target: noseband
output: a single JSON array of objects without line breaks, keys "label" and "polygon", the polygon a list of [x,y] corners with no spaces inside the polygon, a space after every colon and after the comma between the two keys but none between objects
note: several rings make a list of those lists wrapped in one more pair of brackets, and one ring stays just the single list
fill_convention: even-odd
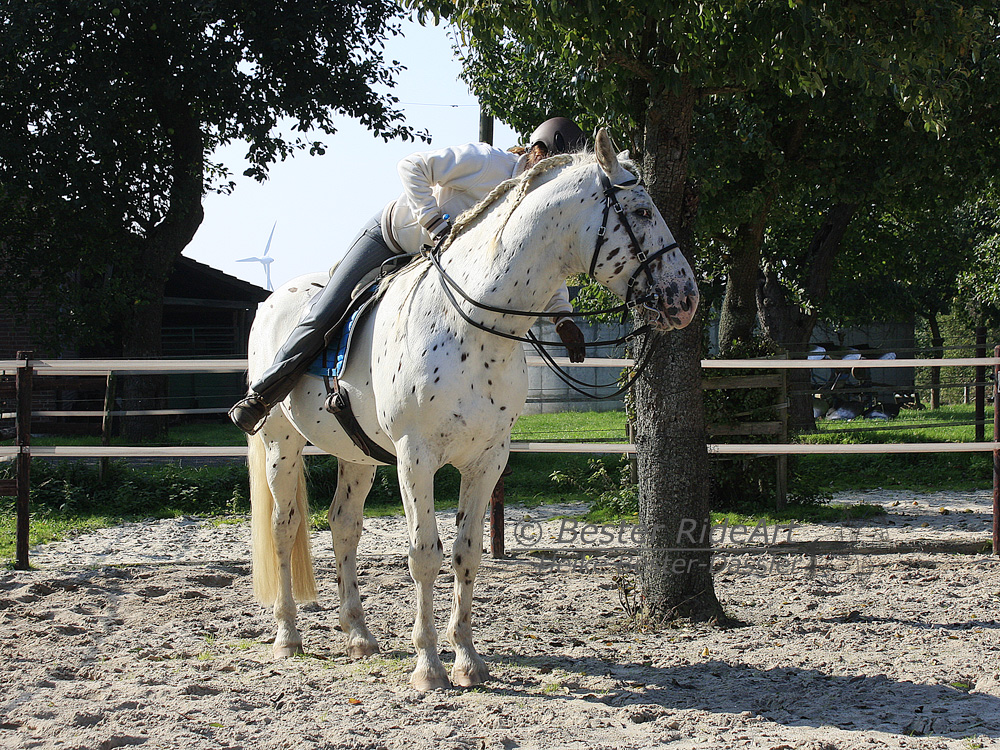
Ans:
[{"label": "noseband", "polygon": [[628,279],[625,304],[628,309],[639,277],[645,275],[649,289],[643,296],[637,298],[633,306],[641,305],[651,311],[659,314],[657,307],[661,296],[655,289],[655,280],[650,269],[651,263],[679,246],[676,242],[666,245],[647,257],[631,226],[624,208],[617,199],[617,194],[620,189],[633,187],[639,182],[636,178],[617,184],[613,184],[603,170],[599,170],[599,176],[604,193],[604,208],[601,225],[590,265],[588,275],[593,279],[601,250],[607,239],[607,230],[611,209],[613,208],[620,222],[627,233],[632,253],[640,262]]},{"label": "noseband", "polygon": [[[639,181],[634,179],[614,185],[600,168],[599,176],[604,193],[604,210],[588,274],[593,279],[602,248],[608,238],[608,225],[612,208],[627,233],[632,253],[640,262],[628,279],[625,302],[618,306],[587,312],[561,312],[560,317],[587,317],[621,313],[624,319],[626,313],[635,310],[640,306],[659,315],[660,294],[655,290],[655,279],[650,269],[651,263],[679,246],[675,241],[647,256],[633,230],[623,207],[618,201],[617,194],[620,189],[634,187]],[[598,396],[579,387],[597,388],[612,387],[618,381],[596,385],[575,378],[558,365],[545,347],[565,345],[560,341],[541,341],[530,332],[524,337],[491,328],[473,319],[460,305],[453,292],[457,292],[464,300],[479,309],[503,315],[538,317],[545,315],[548,311],[531,311],[497,307],[471,298],[445,270],[440,262],[440,251],[447,238],[443,238],[435,247],[425,247],[420,254],[429,260],[439,274],[443,291],[460,316],[473,327],[503,338],[531,344],[544,361],[567,386],[581,394],[596,399],[607,399],[616,397],[630,388],[649,363],[648,338],[643,337],[641,350],[635,358],[637,362],[627,383],[611,394]],[[584,348],[628,343],[645,334],[652,328],[647,322],[620,338],[583,342]],[[649,288],[636,297],[636,284],[643,275]]]}]

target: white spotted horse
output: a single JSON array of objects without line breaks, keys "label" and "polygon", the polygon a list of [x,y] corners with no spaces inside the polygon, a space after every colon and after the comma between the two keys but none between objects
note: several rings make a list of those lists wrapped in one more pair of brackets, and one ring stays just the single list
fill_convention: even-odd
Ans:
[{"label": "white spotted horse", "polygon": [[[447,633],[455,654],[450,682],[465,687],[486,681],[489,669],[473,645],[471,612],[474,583],[482,557],[484,508],[507,462],[511,429],[525,402],[528,382],[521,339],[564,279],[585,271],[623,299],[654,329],[669,330],[686,326],[694,316],[698,293],[693,274],[647,192],[621,164],[604,130],[596,137],[596,152],[554,156],[497,188],[487,199],[457,220],[451,235],[432,256],[428,252],[382,282],[379,303],[358,322],[340,384],[364,433],[396,459],[409,539],[408,565],[417,593],[413,639],[417,664],[409,682],[420,691],[449,686],[449,676],[439,656],[432,602],[434,581],[445,557],[434,514],[433,478],[438,468],[450,463],[461,473],[457,537],[450,555],[455,575],[453,602]],[[380,462],[358,447],[324,408],[327,393],[320,378],[306,375],[250,441],[254,590],[259,601],[273,608],[277,626],[273,652],[280,657],[302,652],[294,602],[315,599],[315,584],[308,544],[308,520],[302,452],[307,442],[339,458],[338,486],[328,512],[338,575],[339,617],[351,658],[377,653],[378,644],[367,628],[358,588],[356,555],[363,522],[363,506]],[[326,276],[297,278],[274,293],[260,308],[250,336],[249,382],[264,370]]]}]

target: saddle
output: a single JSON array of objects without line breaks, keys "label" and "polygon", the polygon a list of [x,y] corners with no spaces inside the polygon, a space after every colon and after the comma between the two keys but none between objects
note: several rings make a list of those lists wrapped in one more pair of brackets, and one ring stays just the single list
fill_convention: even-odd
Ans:
[{"label": "saddle", "polygon": [[380,297],[379,290],[380,285],[378,281],[358,290],[341,320],[325,337],[327,345],[319,356],[307,370],[306,374],[323,378],[327,393],[325,409],[335,416],[342,428],[355,444],[366,455],[384,464],[394,465],[398,462],[395,456],[376,443],[366,434],[353,413],[347,392],[341,387],[339,380],[345,368],[353,339],[353,335],[359,323],[374,307]]}]

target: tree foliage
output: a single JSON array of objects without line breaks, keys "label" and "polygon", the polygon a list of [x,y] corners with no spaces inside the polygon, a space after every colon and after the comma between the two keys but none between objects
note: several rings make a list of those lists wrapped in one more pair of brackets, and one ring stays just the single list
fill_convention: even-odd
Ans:
[{"label": "tree foliage", "polygon": [[[326,148],[315,134],[335,134],[340,117],[356,118],[382,138],[414,137],[387,91],[400,64],[382,58],[382,40],[398,31],[399,8],[389,0],[250,2],[246,0],[165,0],[156,4],[134,0],[3,0],[0,7],[0,244],[5,263],[4,289],[20,292],[36,287],[60,304],[52,306],[53,319],[82,325],[120,320],[133,354],[155,353],[155,325],[163,283],[175,259],[193,235],[202,218],[201,200],[205,190],[231,190],[226,168],[209,160],[214,148],[238,140],[249,142],[247,174],[263,181],[271,164],[304,149],[318,155]],[[78,283],[66,285],[70,273]]]},{"label": "tree foliage", "polygon": [[463,29],[471,82],[495,109],[519,123],[532,102],[558,107],[572,107],[604,122],[641,128],[645,119],[636,97],[636,81],[647,95],[650,88],[675,93],[689,85],[703,94],[749,92],[770,88],[784,94],[822,95],[835,80],[851,81],[870,94],[893,94],[912,125],[942,130],[948,103],[963,92],[968,75],[965,67],[978,61],[991,39],[988,30],[992,4],[947,2],[823,3],[800,0],[729,1],[717,3],[655,2],[538,2],[534,0],[498,0],[487,7],[470,0],[410,0],[421,13],[448,17]]},{"label": "tree foliage", "polygon": [[959,269],[956,283],[962,316],[972,327],[984,325],[1000,328],[1000,197],[992,190],[972,199],[960,209],[963,226],[969,228],[969,252],[966,263]]},{"label": "tree foliage", "polygon": [[[586,113],[626,133],[641,159],[648,190],[690,258],[697,246],[691,240],[703,193],[692,177],[695,117],[711,96],[730,108],[737,97],[820,98],[835,86],[892,101],[911,128],[940,132],[946,123],[948,108],[962,93],[970,71],[993,40],[993,4],[929,0],[917,4],[900,2],[774,0],[689,3],[658,0],[648,3],[547,0],[495,0],[487,5],[471,0],[409,0],[424,12],[448,16],[464,30],[477,91],[497,114],[522,119],[534,98],[542,111],[575,105],[569,114]],[[687,559],[686,572],[677,573],[670,554],[657,556],[655,548],[677,546],[677,526],[683,517],[707,523],[707,464],[699,366],[699,330],[654,337],[655,362],[636,387],[641,519],[655,529],[644,548],[642,585],[650,606],[666,612],[719,616],[709,574],[691,570],[701,560],[693,548],[674,555]],[[810,243],[827,274],[832,250],[859,205],[839,199],[830,200]],[[768,163],[767,144],[759,140],[759,160]],[[562,77],[563,87],[551,86],[550,74]],[[514,83],[529,90],[509,97]],[[767,201],[767,188],[754,201]]]}]

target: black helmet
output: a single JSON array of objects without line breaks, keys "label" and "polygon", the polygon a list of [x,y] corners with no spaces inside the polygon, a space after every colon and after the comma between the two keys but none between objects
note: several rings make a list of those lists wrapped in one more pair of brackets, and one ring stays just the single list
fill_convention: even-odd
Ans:
[{"label": "black helmet", "polygon": [[530,135],[528,149],[540,143],[547,149],[549,156],[579,150],[586,146],[586,137],[582,130],[572,121],[564,117],[554,117],[544,122]]}]

